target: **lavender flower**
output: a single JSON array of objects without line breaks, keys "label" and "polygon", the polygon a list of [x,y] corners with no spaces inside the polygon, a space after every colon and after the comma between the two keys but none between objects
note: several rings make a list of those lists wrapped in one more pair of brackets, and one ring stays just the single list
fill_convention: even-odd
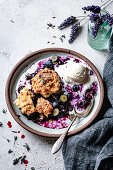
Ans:
[{"label": "lavender flower", "polygon": [[77,35],[78,31],[80,28],[79,24],[74,24],[73,26],[72,24],[71,31],[70,38],[68,42],[71,44],[75,39]]},{"label": "lavender flower", "polygon": [[98,19],[100,19],[99,15],[94,13],[93,12],[90,16],[90,18],[89,18],[91,22],[94,22]]},{"label": "lavender flower", "polygon": [[110,26],[113,25],[113,17],[110,16],[110,14],[104,14],[106,15],[103,15],[102,14],[101,19],[104,24],[105,20]]},{"label": "lavender flower", "polygon": [[82,9],[85,11],[89,11],[95,13],[100,13],[101,8],[99,6],[95,6],[94,5],[90,6],[84,7]]},{"label": "lavender flower", "polygon": [[113,17],[109,17],[111,18],[107,19],[107,21],[109,25],[109,26],[113,25]]},{"label": "lavender flower", "polygon": [[58,27],[60,30],[65,28],[75,23],[76,21],[76,17],[72,16],[69,17],[62,22]]},{"label": "lavender flower", "polygon": [[105,15],[101,15],[101,19],[104,24],[105,21],[108,22],[106,21],[110,19],[110,15],[108,14],[103,14]]},{"label": "lavender flower", "polygon": [[101,17],[102,22],[105,22],[107,18],[107,14],[103,15]]},{"label": "lavender flower", "polygon": [[92,30],[92,34],[94,39],[96,37],[99,29],[102,23],[102,21],[103,20],[99,19],[95,21],[97,22],[96,23],[93,29]]},{"label": "lavender flower", "polygon": [[107,19],[108,21],[111,17],[110,14],[107,14]]}]

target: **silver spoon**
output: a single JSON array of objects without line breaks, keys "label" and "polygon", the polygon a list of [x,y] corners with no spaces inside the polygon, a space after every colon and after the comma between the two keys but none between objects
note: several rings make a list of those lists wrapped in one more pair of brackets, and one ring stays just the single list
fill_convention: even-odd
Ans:
[{"label": "silver spoon", "polygon": [[80,114],[81,113],[77,113],[75,108],[74,107],[74,112],[75,116],[70,124],[66,129],[64,132],[58,139],[55,143],[52,148],[52,154],[53,154],[57,153],[60,149],[67,134],[69,130],[73,124],[77,117],[84,117],[88,115],[91,110],[93,105],[93,100],[88,107],[87,107],[85,111]]}]

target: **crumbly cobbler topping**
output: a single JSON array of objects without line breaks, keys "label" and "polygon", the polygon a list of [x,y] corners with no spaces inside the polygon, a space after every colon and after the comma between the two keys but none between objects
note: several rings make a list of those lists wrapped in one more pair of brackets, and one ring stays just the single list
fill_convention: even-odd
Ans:
[{"label": "crumbly cobbler topping", "polygon": [[55,71],[48,69],[50,68],[46,68],[42,70],[32,78],[31,83],[32,81],[32,85],[31,86],[35,93],[40,93],[43,97],[47,98],[52,94],[58,92],[60,89],[60,79],[58,75]]},{"label": "crumbly cobbler topping", "polygon": [[41,97],[40,99],[39,97],[36,107],[36,111],[39,113],[43,113],[47,118],[48,116],[48,115],[52,113],[53,109],[53,108],[51,104],[48,100],[45,100],[45,99]]},{"label": "crumbly cobbler topping", "polygon": [[14,104],[16,104],[21,110],[24,115],[25,112],[28,116],[29,115],[35,112],[36,111],[36,107],[35,109],[32,99],[33,97],[33,93],[27,88],[23,88],[20,92],[20,94],[18,98],[18,99],[15,100]]}]

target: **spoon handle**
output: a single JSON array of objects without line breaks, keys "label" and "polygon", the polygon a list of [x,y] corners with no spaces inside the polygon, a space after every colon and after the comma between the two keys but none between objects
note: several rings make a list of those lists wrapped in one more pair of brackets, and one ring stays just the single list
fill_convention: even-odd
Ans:
[{"label": "spoon handle", "polygon": [[75,120],[76,120],[77,116],[76,115],[70,124],[66,129],[64,133],[60,136],[53,146],[52,149],[52,154],[53,154],[57,153],[60,149],[66,136],[68,132]]}]

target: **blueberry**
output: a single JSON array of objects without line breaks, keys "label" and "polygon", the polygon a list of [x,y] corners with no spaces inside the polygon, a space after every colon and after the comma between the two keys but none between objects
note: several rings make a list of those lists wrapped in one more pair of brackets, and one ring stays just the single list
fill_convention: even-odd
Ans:
[{"label": "blueberry", "polygon": [[49,114],[48,117],[49,119],[53,119],[54,118],[53,114]]},{"label": "blueberry", "polygon": [[65,103],[67,100],[67,96],[63,94],[63,95],[60,96],[60,98],[61,102]]},{"label": "blueberry", "polygon": [[24,85],[20,85],[18,89],[18,93],[20,93],[20,92],[25,86]]},{"label": "blueberry", "polygon": [[57,101],[52,104],[53,106],[54,107],[58,107],[58,102]]},{"label": "blueberry", "polygon": [[93,75],[93,71],[91,70],[90,69],[89,75]]},{"label": "blueberry", "polygon": [[58,98],[58,95],[52,95],[51,98],[52,96],[53,100],[58,100],[59,96]]},{"label": "blueberry", "polygon": [[95,96],[96,95],[96,91],[92,91],[92,95]]},{"label": "blueberry", "polygon": [[53,55],[52,60],[53,63],[58,61],[58,56],[54,56]]},{"label": "blueberry", "polygon": [[36,108],[37,102],[37,98],[33,98],[32,101],[33,99],[33,103]]},{"label": "blueberry", "polygon": [[49,68],[53,70],[54,68],[53,64],[51,60],[49,60],[44,64],[44,68]]},{"label": "blueberry", "polygon": [[81,108],[85,107],[84,106],[84,102],[83,101],[79,101],[76,105],[78,109]]},{"label": "blueberry", "polygon": [[26,80],[30,80],[37,74],[35,73],[29,74],[29,73],[26,75],[25,76]]},{"label": "blueberry", "polygon": [[80,89],[79,85],[74,85],[73,87],[73,91],[76,92],[79,90],[80,90]]},{"label": "blueberry", "polygon": [[82,106],[84,105],[84,102],[80,101],[79,105],[80,103],[80,106]]},{"label": "blueberry", "polygon": [[56,116],[59,114],[59,109],[57,108],[56,107],[53,111],[53,115]]},{"label": "blueberry", "polygon": [[70,102],[66,102],[65,105],[66,108],[68,109],[70,105]]},{"label": "blueberry", "polygon": [[59,105],[59,109],[61,110],[65,108],[64,105]]},{"label": "blueberry", "polygon": [[78,59],[74,59],[74,62],[79,63],[79,60]]},{"label": "blueberry", "polygon": [[69,111],[72,111],[73,110],[73,106],[71,104],[69,107]]},{"label": "blueberry", "polygon": [[33,113],[32,114],[28,116],[28,120],[32,120],[35,121],[38,116],[39,115],[35,112]]},{"label": "blueberry", "polygon": [[64,95],[66,95],[69,100],[71,97],[71,93],[65,92],[64,91]]},{"label": "blueberry", "polygon": [[59,116],[59,118],[65,117],[63,116],[66,114],[62,113],[62,112],[61,110],[58,116]]},{"label": "blueberry", "polygon": [[63,112],[61,113],[66,113],[67,112],[66,108],[65,108],[61,110]]}]

